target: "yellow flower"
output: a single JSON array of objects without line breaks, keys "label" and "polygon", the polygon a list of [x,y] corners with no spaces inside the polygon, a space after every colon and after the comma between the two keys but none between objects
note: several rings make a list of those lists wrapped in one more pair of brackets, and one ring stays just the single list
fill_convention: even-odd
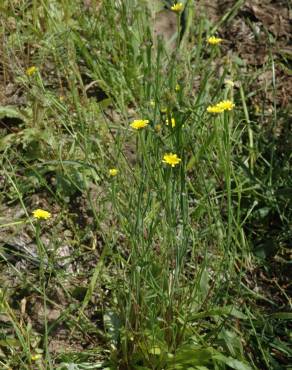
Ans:
[{"label": "yellow flower", "polygon": [[51,213],[47,211],[41,209],[37,209],[32,212],[33,213],[33,217],[37,219],[42,219],[46,220],[50,218],[51,218]]},{"label": "yellow flower", "polygon": [[228,100],[224,100],[216,104],[217,105],[209,106],[207,108],[207,112],[210,113],[215,113],[215,114],[224,112],[226,110],[231,111],[235,106],[235,105],[232,101]]},{"label": "yellow flower", "polygon": [[171,5],[171,10],[178,13],[182,11],[183,9],[183,4],[181,3],[178,3],[174,4],[172,7]]},{"label": "yellow flower", "polygon": [[150,106],[154,106],[153,107],[155,106],[155,101],[153,100],[150,101]]},{"label": "yellow flower", "polygon": [[[176,124],[175,119],[173,118],[171,118],[171,124],[172,128],[174,128]],[[169,121],[170,120],[166,119],[166,125],[169,125]]]},{"label": "yellow flower", "polygon": [[166,113],[167,112],[167,108],[165,107],[163,107],[160,109],[161,113]]},{"label": "yellow flower", "polygon": [[223,43],[223,39],[215,37],[216,36],[212,36],[208,38],[207,42],[212,45],[216,45],[221,43],[222,41]]},{"label": "yellow flower", "polygon": [[149,122],[149,120],[134,120],[130,125],[132,128],[138,130],[143,128],[147,126]]},{"label": "yellow flower", "polygon": [[226,100],[219,102],[216,106],[224,110],[223,111],[227,110],[230,111],[235,107],[235,105],[232,101],[228,100]]},{"label": "yellow flower", "polygon": [[181,162],[181,159],[176,155],[178,154],[174,154],[170,153],[169,154],[165,154],[163,158],[162,162],[167,164],[173,167],[174,167]]},{"label": "yellow flower", "polygon": [[113,169],[109,169],[109,175],[113,177],[117,175],[118,174],[118,170],[115,168],[111,168]]},{"label": "yellow flower", "polygon": [[207,108],[207,112],[210,113],[222,113],[224,111],[220,106],[219,108],[216,104],[215,106],[208,106]]},{"label": "yellow flower", "polygon": [[27,69],[26,70],[26,74],[27,76],[31,76],[37,72],[37,68],[36,66],[32,66]]},{"label": "yellow flower", "polygon": [[36,355],[31,356],[31,360],[33,361],[37,361],[37,360],[41,359],[42,356],[40,354],[36,354]]},{"label": "yellow flower", "polygon": [[176,84],[175,88],[175,92],[176,90],[177,92],[181,90],[179,89],[181,89],[179,84]]}]

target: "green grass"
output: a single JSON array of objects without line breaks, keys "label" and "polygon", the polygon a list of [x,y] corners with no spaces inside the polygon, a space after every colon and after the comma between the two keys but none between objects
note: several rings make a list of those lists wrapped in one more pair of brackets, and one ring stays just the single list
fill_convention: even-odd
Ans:
[{"label": "green grass", "polygon": [[[2,58],[2,79],[17,88],[24,101],[19,107],[8,104],[0,108],[0,118],[6,119],[1,131],[1,205],[0,232],[4,234],[0,246],[1,279],[0,300],[0,367],[4,369],[238,369],[282,369],[279,359],[291,356],[288,341],[289,297],[284,293],[287,304],[281,307],[250,282],[250,275],[259,267],[267,268],[263,258],[277,247],[285,247],[289,236],[289,163],[286,159],[277,165],[279,158],[274,148],[269,158],[265,152],[269,147],[265,137],[257,130],[249,102],[251,82],[236,58],[226,58],[221,46],[207,45],[206,38],[239,10],[239,1],[217,26],[197,13],[195,3],[187,1],[185,35],[176,38],[174,49],[168,48],[163,40],[153,35],[152,15],[146,1],[96,1],[97,10],[85,10],[81,1],[40,1],[3,1],[1,27],[4,46]],[[268,233],[266,214],[278,215],[284,232],[272,240],[271,244],[255,244],[256,237]],[[235,102],[235,109],[219,114],[209,114],[206,107],[227,99]],[[51,219],[44,221],[33,220],[32,211],[40,207],[52,213]],[[174,168],[162,162],[163,156],[169,152],[177,154],[182,161]],[[134,119],[148,119],[150,124],[137,132],[129,126]],[[224,84],[226,77],[238,82],[239,88]],[[38,70],[30,76],[25,73],[32,65]],[[119,170],[115,177],[108,175],[111,168]],[[274,69],[272,56],[266,69]],[[175,118],[175,128],[166,123]],[[276,106],[273,119],[277,121]]]}]

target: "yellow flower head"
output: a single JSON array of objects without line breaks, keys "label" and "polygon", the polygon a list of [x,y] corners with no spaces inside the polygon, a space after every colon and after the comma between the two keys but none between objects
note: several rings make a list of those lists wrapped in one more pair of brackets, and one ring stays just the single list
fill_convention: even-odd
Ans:
[{"label": "yellow flower head", "polygon": [[208,38],[207,42],[212,45],[216,45],[221,43],[222,41],[223,43],[223,39],[215,37],[216,36],[212,36]]},{"label": "yellow flower head", "polygon": [[113,177],[117,175],[118,174],[118,170],[115,168],[111,168],[113,169],[109,169],[109,175]]},{"label": "yellow flower head", "polygon": [[32,212],[33,213],[33,217],[37,219],[42,219],[46,220],[50,218],[51,218],[51,213],[47,211],[41,209],[37,209]]},{"label": "yellow flower head", "polygon": [[[171,118],[171,124],[172,128],[174,128],[176,124],[175,119],[173,118]],[[168,127],[169,123],[169,121],[167,118],[166,120],[166,124]]]},{"label": "yellow flower head", "polygon": [[176,84],[175,88],[175,92],[176,90],[177,92],[180,91],[181,88],[179,84]]},{"label": "yellow flower head", "polygon": [[160,109],[161,113],[166,113],[167,112],[167,108],[165,107],[163,107]]},{"label": "yellow flower head", "polygon": [[228,100],[224,100],[216,104],[217,105],[209,106],[207,108],[207,112],[210,113],[215,113],[215,114],[224,112],[226,110],[231,111],[235,106],[235,105],[232,101]]},{"label": "yellow flower head", "polygon": [[27,76],[31,76],[37,72],[37,68],[36,66],[32,66],[27,69],[26,70],[26,74]]},{"label": "yellow flower head", "polygon": [[134,120],[130,125],[132,128],[138,130],[143,128],[147,126],[149,122],[149,120]]},{"label": "yellow flower head", "polygon": [[150,106],[154,107],[155,105],[155,101],[153,100],[150,101]]},{"label": "yellow flower head", "polygon": [[32,355],[31,358],[32,361],[36,361],[42,358],[43,357],[39,354],[35,354],[37,355]]},{"label": "yellow flower head", "polygon": [[222,113],[224,111],[220,106],[219,108],[216,104],[215,106],[208,106],[207,108],[207,112],[210,113]]},{"label": "yellow flower head", "polygon": [[227,110],[230,111],[235,107],[235,105],[232,101],[228,100],[226,100],[219,102],[216,106],[224,110],[223,111]]},{"label": "yellow flower head", "polygon": [[172,167],[174,167],[181,162],[181,159],[176,155],[178,154],[174,154],[170,153],[169,154],[165,154],[163,158],[162,162],[167,164],[171,166]]},{"label": "yellow flower head", "polygon": [[171,10],[178,13],[182,11],[183,9],[183,4],[181,3],[178,3],[174,4],[172,7],[171,5]]}]

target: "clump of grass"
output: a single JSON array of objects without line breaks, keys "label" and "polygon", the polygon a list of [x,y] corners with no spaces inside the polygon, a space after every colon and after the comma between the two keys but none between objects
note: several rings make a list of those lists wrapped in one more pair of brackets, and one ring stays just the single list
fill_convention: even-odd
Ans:
[{"label": "clump of grass", "polygon": [[[11,9],[13,17],[28,28],[4,33],[7,44],[3,60],[11,60],[11,65],[5,64],[5,72],[25,94],[25,108],[10,114],[22,114],[19,132],[7,134],[1,142],[3,175],[7,181],[2,202],[12,207],[21,206],[24,215],[14,223],[24,226],[36,246],[36,269],[16,267],[0,249],[8,274],[15,274],[18,284],[29,286],[30,293],[41,301],[44,312],[41,329],[30,319],[23,298],[12,308],[13,289],[9,288],[9,279],[1,293],[0,310],[6,317],[8,329],[2,332],[5,361],[0,351],[1,364],[7,367],[67,368],[73,366],[85,368],[99,364],[102,368],[137,369],[233,368],[250,369],[260,363],[268,368],[272,361],[257,334],[257,319],[245,301],[252,293],[242,281],[252,259],[244,227],[253,212],[254,204],[248,209],[242,208],[242,199],[257,187],[248,183],[246,173],[253,175],[256,167],[256,150],[243,87],[236,89],[231,81],[223,83],[228,76],[240,81],[240,72],[232,59],[220,65],[223,40],[210,34],[210,25],[203,18],[196,24],[196,45],[188,45],[185,37],[181,37],[181,12],[177,12],[178,36],[175,50],[167,50],[161,38],[154,45],[150,13],[146,3],[137,1],[103,2],[98,11],[85,11],[78,2],[43,2],[39,4],[34,1],[31,6]],[[55,333],[63,329],[73,350],[66,350],[60,340],[58,352],[51,349]],[[52,217],[35,225],[30,214],[43,203]],[[255,339],[261,361],[251,353],[246,333]],[[16,48],[25,41],[32,50],[24,61],[20,58],[24,51]],[[64,305],[68,307],[51,321],[50,311]],[[187,1],[185,9],[193,17],[193,4]],[[53,293],[54,286],[63,292],[57,298]],[[70,253],[64,256],[64,243],[68,246]],[[8,18],[9,10],[7,3],[4,8]],[[79,343],[86,343],[81,351]],[[9,221],[1,227],[11,226]]]}]

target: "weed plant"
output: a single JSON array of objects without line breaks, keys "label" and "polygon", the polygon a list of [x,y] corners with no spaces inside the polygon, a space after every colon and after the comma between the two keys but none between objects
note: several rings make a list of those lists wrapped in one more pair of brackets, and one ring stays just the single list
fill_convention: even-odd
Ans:
[{"label": "weed plant", "polygon": [[[0,231],[12,230],[17,239],[26,231],[37,246],[34,254],[20,247],[18,261],[27,260],[25,267],[10,257],[6,242],[0,249],[1,263],[5,278],[2,282],[0,306],[1,319],[0,362],[2,369],[226,369],[279,368],[269,349],[269,339],[274,329],[263,322],[260,309],[254,308],[250,302],[261,295],[247,286],[246,273],[255,263],[246,227],[254,217],[261,191],[258,173],[260,157],[256,133],[249,115],[246,86],[237,59],[222,50],[225,40],[208,43],[208,38],[214,36],[214,27],[204,14],[196,14],[196,2],[184,1],[183,25],[180,11],[176,12],[178,31],[170,43],[153,33],[153,9],[146,0],[92,1],[89,7],[78,1],[3,1],[2,6],[2,78],[7,85],[10,81],[25,98],[18,108],[8,105],[0,107],[0,117],[18,121],[17,130],[2,128],[1,149],[2,208],[14,211],[4,215]],[[28,315],[34,304],[32,296],[41,302],[41,320],[37,323]],[[32,213],[37,207],[51,212],[47,220],[33,217]],[[277,195],[269,193],[270,205],[277,209]],[[49,318],[53,310],[60,312],[57,318]],[[69,249],[69,254],[63,255],[64,243]],[[289,351],[282,342],[280,351]],[[265,190],[273,189],[270,181]],[[51,343],[57,343],[57,351]]]}]

